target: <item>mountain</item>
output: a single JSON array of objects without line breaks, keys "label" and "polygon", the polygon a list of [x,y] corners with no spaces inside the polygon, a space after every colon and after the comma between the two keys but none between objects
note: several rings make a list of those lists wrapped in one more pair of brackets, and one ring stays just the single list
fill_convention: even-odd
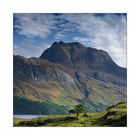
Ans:
[{"label": "mountain", "polygon": [[20,56],[14,56],[14,113],[17,114],[63,114],[67,113],[68,109],[77,104],[81,103],[86,105],[89,111],[99,111],[103,110],[109,106],[117,103],[122,101],[126,101],[126,69],[119,67],[105,51],[92,48],[88,48],[81,44],[77,42],[67,43],[61,42],[54,42],[51,47],[47,49],[43,52],[39,58],[27,58]]},{"label": "mountain", "polygon": [[61,41],[59,42],[54,42],[52,46],[44,51],[40,57],[40,58],[45,59],[51,62],[63,65],[63,66],[76,69],[89,70],[98,70],[103,71],[114,74],[120,76],[126,77],[126,69],[124,68],[122,68],[117,65],[116,64],[108,54],[108,53],[102,50],[98,50],[93,48],[86,47],[81,44],[77,42],[67,43]]}]

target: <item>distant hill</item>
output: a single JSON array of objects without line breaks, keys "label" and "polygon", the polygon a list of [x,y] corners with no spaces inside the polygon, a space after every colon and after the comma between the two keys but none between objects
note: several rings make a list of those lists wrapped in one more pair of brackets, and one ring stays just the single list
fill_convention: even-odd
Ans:
[{"label": "distant hill", "polygon": [[59,42],[54,42],[51,47],[45,50],[39,58],[27,58],[20,56],[14,56],[14,113],[17,114],[65,114],[67,109],[74,105],[81,103],[86,105],[89,111],[100,111],[105,109],[109,106],[115,104],[119,102],[126,101],[127,96],[126,93],[126,72],[127,70],[118,66],[105,51],[92,48],[88,48],[81,44],[77,42],[69,43],[65,43],[61,41]]}]

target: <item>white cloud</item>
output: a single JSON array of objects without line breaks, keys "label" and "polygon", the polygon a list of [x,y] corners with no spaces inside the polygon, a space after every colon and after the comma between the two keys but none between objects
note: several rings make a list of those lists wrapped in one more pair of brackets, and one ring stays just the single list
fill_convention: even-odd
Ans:
[{"label": "white cloud", "polygon": [[126,67],[126,34],[127,30],[126,23],[127,25],[126,16],[122,16],[114,14],[106,14],[102,16],[98,16],[94,14],[78,14],[80,15],[74,14],[63,14],[63,18],[68,20],[69,21],[68,24],[76,24],[77,26],[78,31],[82,33],[85,33],[85,37],[77,36],[73,37],[73,40],[80,42],[89,47],[97,48],[98,49],[102,49],[108,52],[116,63],[121,66],[124,67]]},{"label": "white cloud", "polygon": [[38,57],[42,54],[44,50],[50,47],[51,46],[45,43],[42,43],[39,47],[35,47],[34,45],[27,43],[22,43],[24,44],[20,44],[20,46],[16,45],[14,47],[14,55],[19,55],[24,56],[29,58],[32,57]]},{"label": "white cloud", "polygon": [[[55,16],[54,14],[15,14],[14,17],[15,17],[19,20],[16,20],[15,28],[17,28],[20,35],[23,35],[29,38],[40,37],[40,38],[44,38],[53,33],[52,39],[61,40],[68,38],[68,40],[77,41],[82,43],[86,46],[104,50],[108,52],[109,54],[113,59],[119,66],[126,67],[126,39],[127,31],[126,26],[127,22],[126,17],[125,15],[107,14],[100,15],[94,14],[63,14]],[[15,48],[15,50],[23,53],[24,54],[28,53],[27,54],[26,56],[30,56],[29,52],[27,52],[31,49],[30,53],[31,53],[33,57],[32,51],[37,54],[39,48],[31,46],[28,44],[24,45],[22,44],[19,48]],[[75,33],[76,34],[72,34],[70,33]],[[35,49],[35,51],[32,50]],[[28,49],[26,48],[29,47]],[[22,49],[21,51],[19,50]]]},{"label": "white cloud", "polygon": [[18,33],[21,35],[23,35],[30,38],[36,37],[40,37],[43,38],[47,36],[55,26],[54,25],[55,23],[54,16],[49,14],[45,15],[47,14],[14,14],[15,19],[16,17],[14,28],[18,29]]},{"label": "white cloud", "polygon": [[58,32],[55,34],[55,38],[58,40],[63,40],[61,39],[67,36],[65,34],[61,32],[62,33]]}]

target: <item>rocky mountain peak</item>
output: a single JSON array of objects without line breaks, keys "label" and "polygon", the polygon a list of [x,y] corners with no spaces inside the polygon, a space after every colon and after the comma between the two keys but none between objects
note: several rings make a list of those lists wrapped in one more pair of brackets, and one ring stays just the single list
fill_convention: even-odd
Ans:
[{"label": "rocky mountain peak", "polygon": [[50,46],[53,47],[60,47],[68,45],[62,41],[56,42],[56,41]]},{"label": "rocky mountain peak", "polygon": [[126,69],[119,67],[112,59],[107,52],[106,52],[102,50],[98,50],[94,48],[86,47],[80,43],[78,42],[66,43],[62,41],[58,42],[54,42],[51,47],[47,49],[41,54],[40,58],[45,59],[53,63],[56,63],[64,66],[70,68],[78,69],[83,70],[97,70],[112,73],[121,76],[126,76]]}]

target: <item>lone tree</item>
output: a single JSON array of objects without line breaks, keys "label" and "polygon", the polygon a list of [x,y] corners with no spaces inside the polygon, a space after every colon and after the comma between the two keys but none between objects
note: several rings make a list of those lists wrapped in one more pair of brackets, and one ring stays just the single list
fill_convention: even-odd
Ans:
[{"label": "lone tree", "polygon": [[69,114],[77,113],[76,114],[78,119],[80,113],[85,113],[86,109],[86,107],[84,105],[80,104],[79,104],[75,106],[74,109],[69,110]]}]

